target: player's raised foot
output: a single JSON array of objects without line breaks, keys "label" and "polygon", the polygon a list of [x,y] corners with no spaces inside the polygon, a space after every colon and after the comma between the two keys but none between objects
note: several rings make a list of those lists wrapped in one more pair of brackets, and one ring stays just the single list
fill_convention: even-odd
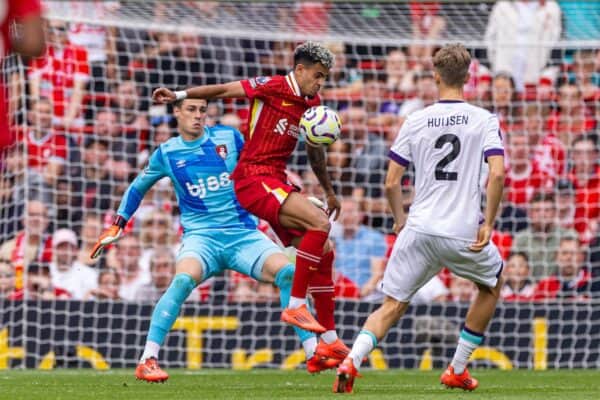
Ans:
[{"label": "player's raised foot", "polygon": [[478,386],[478,381],[470,376],[470,374],[466,368],[465,369],[462,374],[455,374],[453,366],[448,366],[445,372],[440,376],[440,382],[448,388],[461,388],[470,391],[475,390]]},{"label": "player's raised foot", "polygon": [[282,321],[300,328],[309,331],[316,333],[322,333],[326,331],[326,330],[323,326],[319,324],[307,308],[305,304],[297,308],[287,308],[282,311],[281,318]]},{"label": "player's raised foot", "polygon": [[306,361],[306,366],[307,372],[312,374],[337,367],[341,361],[336,359],[331,358],[321,357],[315,354],[315,355]]},{"label": "player's raised foot", "polygon": [[350,348],[345,345],[342,340],[338,338],[335,342],[329,344],[325,343],[321,338],[314,353],[322,357],[336,359],[340,362],[346,358],[350,352]]},{"label": "player's raised foot", "polygon": [[138,380],[143,380],[147,382],[156,383],[161,383],[166,381],[169,377],[169,375],[159,367],[157,359],[153,357],[147,359],[143,362],[140,362],[136,368],[135,375]]},{"label": "player's raised foot", "polygon": [[338,368],[336,373],[336,377],[332,389],[334,393],[352,393],[353,391],[354,379],[357,377],[361,377],[353,363],[352,358],[346,357]]}]

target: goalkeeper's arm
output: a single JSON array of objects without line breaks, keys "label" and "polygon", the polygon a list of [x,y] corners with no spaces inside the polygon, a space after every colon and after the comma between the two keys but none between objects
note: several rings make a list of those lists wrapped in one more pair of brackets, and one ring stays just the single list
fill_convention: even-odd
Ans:
[{"label": "goalkeeper's arm", "polygon": [[103,248],[117,241],[120,237],[127,222],[135,212],[139,206],[144,196],[154,183],[166,175],[163,168],[161,152],[157,149],[151,156],[147,167],[141,172],[129,186],[123,196],[113,224],[103,232],[96,243],[90,255],[92,259],[96,258],[102,252]]},{"label": "goalkeeper's arm", "polygon": [[211,99],[238,98],[242,98],[246,96],[246,94],[242,86],[241,81],[233,81],[228,83],[220,84],[199,86],[180,91],[172,91],[166,88],[159,88],[154,91],[152,97],[154,102],[159,103],[169,103],[186,98],[193,98],[210,100]]}]

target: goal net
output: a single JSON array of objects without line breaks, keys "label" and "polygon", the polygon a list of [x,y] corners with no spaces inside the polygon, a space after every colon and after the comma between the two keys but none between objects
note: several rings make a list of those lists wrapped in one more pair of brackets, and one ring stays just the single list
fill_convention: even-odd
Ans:
[{"label": "goal net", "polygon": [[[159,181],[147,195],[120,242],[94,261],[88,255],[98,236],[112,221],[124,191],[158,145],[178,133],[170,107],[151,104],[152,90],[163,85],[173,89],[290,72],[295,45],[307,39],[324,42],[337,58],[321,95],[324,103],[338,110],[343,126],[342,138],[328,148],[328,169],[343,206],[341,219],[333,224],[331,238],[336,248],[335,274],[338,332],[348,345],[384,296],[377,290],[393,240],[391,215],[383,191],[389,148],[407,116],[435,102],[438,95],[431,63],[432,53],[443,44],[461,41],[471,52],[470,77],[464,89],[467,100],[498,115],[507,161],[505,193],[493,238],[505,261],[503,274],[507,282],[484,344],[472,357],[476,365],[497,368],[596,368],[600,366],[600,277],[600,177],[598,127],[600,113],[600,7],[597,2],[552,1],[508,2],[346,2],[46,1],[48,55],[25,62],[13,54],[3,61],[3,78],[9,92],[10,118],[19,141],[0,157],[0,368],[92,367],[102,369],[134,366],[141,354],[153,307],[174,274],[174,261],[182,233],[171,182]],[[228,272],[202,283],[189,297],[160,355],[165,367],[206,368],[300,368],[305,356],[291,328],[281,323],[277,289]],[[443,270],[417,294],[407,314],[369,357],[370,368],[441,368],[450,361],[469,303],[476,294],[476,286]],[[244,99],[209,103],[207,125],[223,124],[247,131],[249,106]],[[289,179],[308,195],[323,196],[301,140],[288,165]],[[414,196],[414,175],[410,168],[401,182],[407,211]]]}]

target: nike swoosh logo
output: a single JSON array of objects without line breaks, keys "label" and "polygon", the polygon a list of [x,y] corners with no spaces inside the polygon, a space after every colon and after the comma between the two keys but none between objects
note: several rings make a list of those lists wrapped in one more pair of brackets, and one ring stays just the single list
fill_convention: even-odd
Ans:
[{"label": "nike swoosh logo", "polygon": [[281,105],[285,107],[288,106],[292,106],[293,104],[294,103],[283,101],[282,101]]}]

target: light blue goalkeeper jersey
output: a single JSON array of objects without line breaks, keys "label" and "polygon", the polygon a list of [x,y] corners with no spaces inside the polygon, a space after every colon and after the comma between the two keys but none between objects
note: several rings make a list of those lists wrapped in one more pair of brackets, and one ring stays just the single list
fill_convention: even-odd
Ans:
[{"label": "light blue goalkeeper jersey", "polygon": [[155,182],[167,175],[173,182],[181,214],[181,222],[185,233],[204,230],[240,228],[255,229],[257,225],[257,219],[242,208],[235,196],[230,175],[236,165],[244,142],[240,132],[230,127],[219,126],[207,127],[202,137],[194,141],[184,141],[180,136],[170,139],[158,147],[152,154],[147,165],[131,184],[125,193],[117,213],[128,220],[135,212],[145,194]]}]

